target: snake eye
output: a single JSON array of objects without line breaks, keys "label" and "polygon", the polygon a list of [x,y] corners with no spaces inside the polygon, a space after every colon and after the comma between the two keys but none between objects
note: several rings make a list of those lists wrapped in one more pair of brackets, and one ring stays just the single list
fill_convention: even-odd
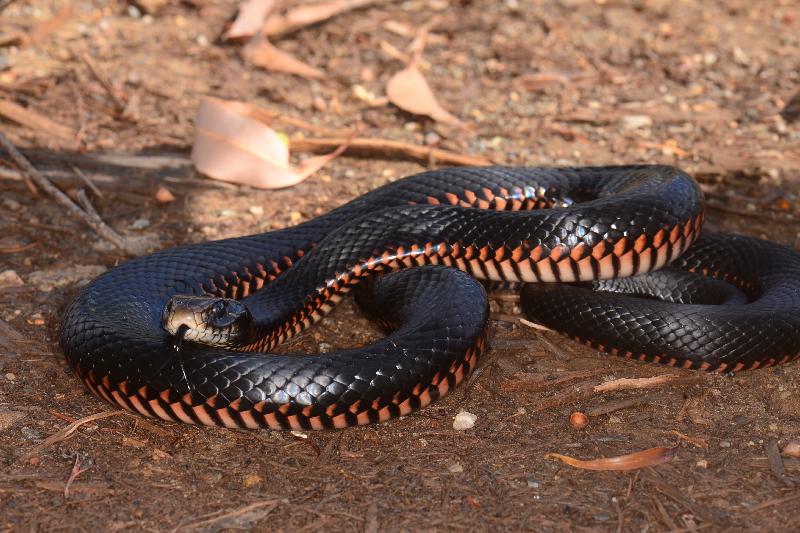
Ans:
[{"label": "snake eye", "polygon": [[214,319],[218,319],[222,318],[225,314],[226,310],[226,305],[224,301],[216,301],[212,306],[210,310],[211,317]]}]

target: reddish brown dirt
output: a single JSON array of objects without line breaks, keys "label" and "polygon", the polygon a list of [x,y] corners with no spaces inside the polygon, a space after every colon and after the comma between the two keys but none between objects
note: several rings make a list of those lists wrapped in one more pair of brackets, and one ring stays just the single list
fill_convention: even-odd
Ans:
[{"label": "reddish brown dirt", "polygon": [[[241,60],[238,47],[217,40],[236,2],[172,1],[145,18],[122,2],[77,1],[58,23],[42,27],[66,2],[14,2],[2,12],[1,37],[19,32],[24,39],[0,46],[0,95],[79,132],[82,153],[72,151],[52,133],[0,119],[2,130],[42,170],[50,170],[67,191],[77,186],[73,166],[95,181],[104,196],[91,198],[108,224],[127,235],[140,235],[151,249],[283,227],[310,218],[390,180],[427,168],[418,162],[382,159],[381,153],[341,157],[298,187],[275,192],[220,186],[182,166],[191,145],[193,116],[199,97],[206,94],[247,101],[331,128],[363,127],[361,135],[424,143],[509,164],[545,165],[650,162],[674,163],[697,175],[709,195],[708,228],[742,232],[800,247],[800,130],[778,114],[798,89],[800,10],[792,0],[666,1],[562,0],[557,2],[440,0],[385,3],[343,15],[276,40],[276,45],[326,72],[328,79],[313,81],[256,69]],[[0,384],[0,530],[211,530],[246,528],[286,531],[405,531],[482,530],[591,531],[795,530],[800,519],[800,461],[787,457],[771,466],[767,448],[800,438],[800,364],[723,377],[615,360],[553,335],[501,320],[491,321],[491,348],[472,383],[418,414],[375,426],[295,436],[289,433],[192,427],[119,414],[83,425],[67,439],[38,450],[33,447],[77,419],[111,408],[87,393],[66,366],[53,339],[66,301],[92,273],[75,266],[110,267],[126,258],[44,196],[30,194],[6,158],[0,169],[0,272],[13,269],[24,284],[0,290]],[[387,78],[403,66],[380,50],[383,39],[401,50],[412,40],[386,29],[389,20],[415,29],[437,14],[442,16],[423,54],[425,75],[444,106],[471,126],[464,130],[439,125],[389,106],[371,107],[356,95],[355,84],[381,97]],[[290,343],[289,350],[316,353],[323,342],[340,348],[366,342],[378,333],[348,301],[319,325]],[[587,472],[544,458],[549,451],[587,458],[628,453],[656,446],[678,446],[672,462],[635,472]],[[664,388],[591,394],[591,385],[615,378],[665,375],[695,377]],[[642,404],[593,417],[582,431],[568,425],[570,412],[637,398]],[[128,109],[122,114],[79,56],[86,54]],[[474,429],[455,432],[452,419],[461,408],[478,416]],[[97,152],[122,152],[136,156],[114,164],[96,162]],[[170,188],[178,201],[160,205],[153,197],[158,184]],[[494,301],[495,318],[515,313],[512,302]],[[77,460],[82,469],[65,498],[64,487]],[[177,157],[177,166],[144,157]]]}]

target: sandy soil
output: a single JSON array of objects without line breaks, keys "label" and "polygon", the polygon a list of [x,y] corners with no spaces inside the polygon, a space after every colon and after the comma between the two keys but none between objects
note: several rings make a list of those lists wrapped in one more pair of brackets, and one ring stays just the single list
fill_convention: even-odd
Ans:
[{"label": "sandy soil", "polygon": [[[507,164],[547,165],[654,162],[678,165],[697,176],[708,195],[708,228],[742,232],[800,248],[800,129],[779,114],[799,88],[800,10],[792,0],[667,1],[563,0],[553,2],[444,0],[383,2],[283,36],[275,44],[327,74],[315,81],[259,69],[242,60],[239,46],[218,39],[237,3],[206,0],[143,2],[139,6],[162,4],[150,14],[124,2],[78,1],[65,13],[66,2],[40,0],[8,4],[0,18],[0,98],[41,114],[71,130],[77,137],[0,118],[2,132],[70,194],[83,185],[76,168],[99,187],[90,198],[109,225],[152,249],[278,228],[311,218],[370,189],[436,163],[387,158],[379,152],[344,155],[295,188],[273,192],[221,185],[196,174],[185,164],[193,137],[192,121],[199,98],[207,94],[251,102],[323,128],[361,128],[360,135],[430,145]],[[0,292],[0,531],[143,530],[410,531],[481,530],[587,531],[794,531],[800,519],[800,461],[773,452],[800,435],[800,366],[796,364],[726,377],[620,361],[515,322],[513,301],[494,299],[490,349],[474,381],[419,414],[375,426],[306,434],[193,427],[117,414],[89,422],[56,443],[38,446],[74,421],[112,408],[87,393],[65,365],[53,335],[64,306],[82,282],[127,258],[45,196],[30,193],[5,154],[0,155],[0,272],[6,272]],[[423,71],[443,105],[470,126],[465,129],[439,124],[386,105],[371,106],[363,91],[383,97],[387,78],[404,66],[381,49],[382,40],[405,50],[418,26],[441,15],[424,52]],[[310,352],[364,343],[379,333],[348,300],[318,326],[292,341],[286,349]],[[635,472],[587,472],[544,458],[549,451],[587,458],[628,453],[656,446],[678,446],[672,462]],[[665,375],[680,376],[670,387],[592,394],[592,385],[612,379]],[[580,431],[568,425],[570,412],[604,408]],[[454,431],[453,418],[462,408],[478,416],[474,429]],[[159,204],[154,195],[159,186],[170,189],[177,201]],[[281,126],[290,135],[316,132]]]}]

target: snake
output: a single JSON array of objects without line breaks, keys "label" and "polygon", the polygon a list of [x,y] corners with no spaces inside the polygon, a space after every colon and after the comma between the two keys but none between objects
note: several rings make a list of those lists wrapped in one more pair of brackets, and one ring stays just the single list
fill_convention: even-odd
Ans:
[{"label": "snake", "polygon": [[[67,306],[57,334],[68,363],[90,392],[126,410],[170,421],[226,427],[307,430],[375,423],[412,413],[447,394],[472,373],[487,345],[488,303],[482,281],[522,284],[520,306],[529,319],[610,354],[693,369],[731,373],[786,362],[800,355],[800,255],[793,249],[755,238],[703,232],[703,193],[694,178],[677,168],[658,164],[594,167],[469,167],[436,169],[393,181],[307,222],[274,231],[171,248],[129,260],[107,271],[81,289]],[[274,353],[275,347],[324,317],[352,290],[360,306],[386,330],[386,337],[365,346],[313,354]]]}]

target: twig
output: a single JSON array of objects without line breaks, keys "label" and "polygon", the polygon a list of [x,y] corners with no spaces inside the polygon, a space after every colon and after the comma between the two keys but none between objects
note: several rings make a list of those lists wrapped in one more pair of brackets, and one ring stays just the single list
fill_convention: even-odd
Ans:
[{"label": "twig", "polygon": [[216,512],[205,515],[198,521],[183,525],[180,525],[171,530],[170,533],[177,533],[178,531],[199,530],[217,530],[216,523],[221,529],[230,527],[238,529],[237,525],[247,527],[256,521],[261,519],[267,515],[278,506],[281,501],[277,499],[270,499],[250,504],[245,506],[228,512]]},{"label": "twig", "polygon": [[403,158],[408,158],[426,163],[432,160],[441,163],[464,166],[487,166],[493,164],[489,160],[484,158],[459,154],[445,150],[378,138],[364,138],[358,137],[350,139],[343,137],[333,138],[297,139],[290,139],[290,148],[294,151],[307,151],[318,153],[329,151],[349,142],[346,153],[360,152],[371,155],[380,154],[388,157]]},{"label": "twig", "polygon": [[658,387],[669,384],[683,384],[699,382],[702,378],[698,375],[686,376],[671,374],[667,374],[644,378],[625,378],[613,380],[594,386],[594,392],[607,392],[619,390],[641,389]]},{"label": "twig", "polygon": [[542,325],[532,322],[520,317],[518,320],[520,323],[530,328],[540,331],[548,332],[555,331]]},{"label": "twig", "polygon": [[88,68],[93,77],[97,80],[112,100],[115,107],[118,113],[125,112],[126,104],[116,93],[116,91],[112,84],[101,74],[96,66],[89,56],[83,53],[79,53],[75,54],[73,51],[73,55],[77,56]]},{"label": "twig", "polygon": [[4,135],[0,132],[0,143],[27,177],[46,192],[73,215],[80,218],[85,222],[98,234],[119,248],[128,252],[132,251],[125,239],[104,223],[99,216],[94,216],[82,210],[67,196],[56,187],[33,166],[14,146]]},{"label": "twig", "polygon": [[609,414],[616,411],[633,407],[648,403],[653,399],[653,396],[635,396],[637,397],[616,401],[612,401],[596,406],[590,408],[585,412],[589,416],[597,416]]},{"label": "twig", "polygon": [[98,198],[105,199],[103,194],[97,187],[90,178],[77,167],[73,165],[70,166],[74,172],[92,191]]},{"label": "twig", "polygon": [[23,454],[22,458],[28,458],[37,455],[50,446],[66,439],[76,431],[82,425],[97,420],[121,414],[127,414],[127,412],[122,410],[111,410],[98,413],[79,419],[60,430],[49,437]]},{"label": "twig", "polygon": [[787,477],[783,461],[777,443],[777,439],[772,438],[767,442],[766,451],[770,470],[772,474],[786,486],[791,487],[795,486],[795,482],[791,479]]},{"label": "twig", "polygon": [[772,506],[784,504],[795,500],[800,499],[800,492],[796,492],[783,497],[771,499],[767,501],[747,509],[747,512],[754,512],[759,511]]},{"label": "twig", "polygon": [[69,477],[64,487],[64,498],[67,499],[69,498],[69,490],[71,485],[78,475],[88,470],[90,468],[80,469],[80,456],[76,454],[75,462],[72,469]]},{"label": "twig", "polygon": [[0,115],[16,123],[36,131],[47,136],[54,137],[67,142],[69,147],[73,147],[77,146],[77,133],[70,128],[60,124],[30,109],[21,106],[10,100],[4,99],[0,99]]}]

